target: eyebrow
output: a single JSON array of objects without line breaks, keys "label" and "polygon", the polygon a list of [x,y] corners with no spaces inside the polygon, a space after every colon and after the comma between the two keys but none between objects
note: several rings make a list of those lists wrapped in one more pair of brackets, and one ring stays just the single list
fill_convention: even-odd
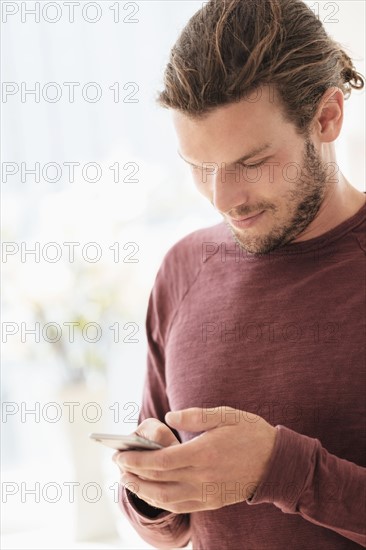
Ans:
[{"label": "eyebrow", "polygon": [[[249,159],[253,157],[266,150],[272,146],[272,143],[266,143],[253,149],[250,152],[236,160],[226,164],[230,164],[229,165],[241,162],[244,162]],[[187,163],[193,166],[199,166],[190,162],[182,156],[178,149],[178,155]]]}]

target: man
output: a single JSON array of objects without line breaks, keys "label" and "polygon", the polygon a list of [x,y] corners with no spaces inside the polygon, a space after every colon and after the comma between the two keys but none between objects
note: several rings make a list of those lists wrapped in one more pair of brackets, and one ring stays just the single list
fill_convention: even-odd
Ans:
[{"label": "man", "polygon": [[223,223],[190,233],[168,251],[157,275],[147,311],[148,367],[137,433],[169,448],[164,450],[116,453],[114,457],[121,470],[121,507],[144,540],[159,548],[181,547],[191,541],[194,549],[348,549],[366,547],[365,521],[366,451],[365,430],[364,258],[366,249],[365,195],[349,183],[336,164],[334,145],[343,125],[344,94],[365,84],[349,58],[325,32],[321,23],[301,0],[211,1],[192,17],[174,47],[165,74],[165,90],[159,95],[159,104],[171,108],[181,157],[190,164],[197,188],[223,216]]}]

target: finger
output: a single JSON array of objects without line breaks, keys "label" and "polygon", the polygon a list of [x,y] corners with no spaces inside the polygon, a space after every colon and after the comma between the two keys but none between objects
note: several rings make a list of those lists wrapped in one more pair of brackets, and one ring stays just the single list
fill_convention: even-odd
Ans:
[{"label": "finger", "polygon": [[160,483],[144,480],[132,474],[126,474],[122,476],[122,483],[128,485],[129,490],[132,485],[136,488],[135,494],[143,500],[152,502],[153,506],[164,509],[164,505],[184,502],[188,500],[201,501],[202,499],[202,493],[200,485],[196,486],[192,484],[184,483],[166,482]]},{"label": "finger", "polygon": [[117,463],[118,457],[118,456],[120,453],[119,451],[115,451],[112,456],[112,460],[116,463]]},{"label": "finger", "polygon": [[240,420],[240,414],[246,412],[226,406],[217,406],[219,407],[203,408],[195,407],[179,410],[181,411],[169,411],[165,416],[165,421],[174,428],[186,431],[197,432],[204,432],[223,425],[229,425],[238,423]]},{"label": "finger", "polygon": [[201,439],[198,445],[197,440],[204,437],[205,433],[187,442],[181,444],[158,450],[148,451],[124,451],[118,458],[118,462],[121,467],[134,471],[159,470],[172,470],[180,468],[186,468],[200,465],[199,458],[202,451]]},{"label": "finger", "polygon": [[112,455],[112,459],[119,468],[122,473],[124,473],[125,469],[125,468],[120,460],[120,458],[123,454],[123,452],[119,451],[117,451]]},{"label": "finger", "polygon": [[150,440],[154,441],[158,443],[164,447],[170,446],[172,444],[180,444],[179,440],[176,437],[170,428],[165,424],[154,418],[150,418],[144,420],[138,427],[134,433],[143,437]]},{"label": "finger", "polygon": [[154,481],[161,481],[184,482],[191,482],[195,480],[201,476],[199,468],[198,469],[191,466],[187,468],[180,468],[172,470],[144,470],[144,471],[125,468],[124,473],[128,474],[131,473],[138,476],[140,479]]},{"label": "finger", "polygon": [[[129,490],[151,506],[157,508],[175,513],[189,513],[197,511],[212,510],[219,508],[223,506],[223,502],[220,498],[215,500],[207,498],[204,489],[200,498],[195,500],[187,500],[179,502],[165,502],[164,505],[146,495],[142,495],[139,484],[138,485],[139,479],[135,482],[129,481],[125,486]],[[233,500],[232,505],[238,502]],[[225,504],[229,504],[227,501]]]}]

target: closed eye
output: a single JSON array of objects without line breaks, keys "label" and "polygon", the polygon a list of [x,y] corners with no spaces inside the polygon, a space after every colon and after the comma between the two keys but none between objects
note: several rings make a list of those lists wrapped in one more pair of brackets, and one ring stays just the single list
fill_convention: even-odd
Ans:
[{"label": "closed eye", "polygon": [[251,168],[258,167],[264,164],[265,161],[262,161],[256,164],[246,164],[242,162],[239,162],[238,164],[246,168]]},{"label": "closed eye", "polygon": [[[252,168],[262,166],[265,162],[265,160],[255,164],[247,164],[243,162],[238,162],[239,165],[246,168]],[[189,164],[193,170],[203,170],[203,165],[201,166],[196,165],[189,163]]]}]

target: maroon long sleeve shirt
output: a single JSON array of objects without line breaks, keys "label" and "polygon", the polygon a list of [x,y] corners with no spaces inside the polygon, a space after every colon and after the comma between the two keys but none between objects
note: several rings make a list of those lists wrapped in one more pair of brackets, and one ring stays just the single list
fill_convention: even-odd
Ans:
[{"label": "maroon long sleeve shirt", "polygon": [[[149,302],[146,323],[148,346],[147,371],[139,422],[150,416],[163,421],[166,411],[195,407],[227,406],[260,415],[278,430],[275,446],[264,476],[252,499],[212,510],[180,514],[163,511],[154,518],[143,512],[133,494],[123,487],[120,506],[144,541],[158,548],[183,547],[191,540],[194,549],[213,550],[285,550],[349,550],[366,546],[366,511],[365,506],[366,462],[365,269],[366,235],[366,208],[365,204],[355,215],[321,236],[306,241],[288,244],[266,255],[257,256],[241,251],[224,223],[193,232],[174,245],[166,255],[158,272]],[[181,431],[176,433],[183,443],[196,435]]]}]

